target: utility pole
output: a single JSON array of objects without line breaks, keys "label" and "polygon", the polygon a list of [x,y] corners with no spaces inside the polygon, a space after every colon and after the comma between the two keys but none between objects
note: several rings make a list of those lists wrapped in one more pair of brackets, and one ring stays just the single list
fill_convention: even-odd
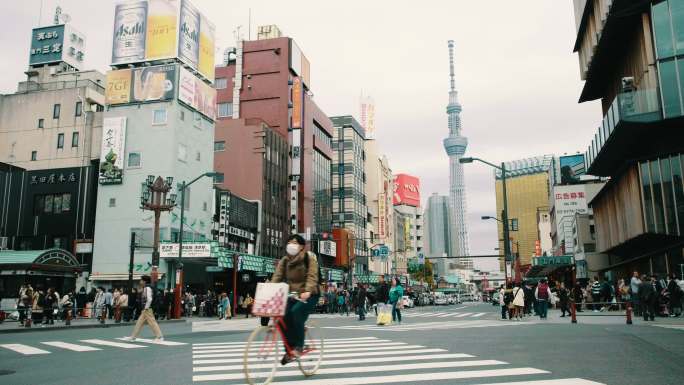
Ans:
[{"label": "utility pole", "polygon": [[501,162],[501,167],[502,189],[503,206],[502,215],[502,220],[504,244],[504,262],[505,282],[508,283],[507,264],[510,258],[510,238],[509,231],[508,208],[507,200],[506,179],[506,169],[505,162]]},{"label": "utility pole", "polygon": [[136,234],[137,233],[133,232],[131,233],[130,250],[129,265],[128,276],[128,294],[132,293],[133,283],[133,273],[134,257],[136,242]]}]

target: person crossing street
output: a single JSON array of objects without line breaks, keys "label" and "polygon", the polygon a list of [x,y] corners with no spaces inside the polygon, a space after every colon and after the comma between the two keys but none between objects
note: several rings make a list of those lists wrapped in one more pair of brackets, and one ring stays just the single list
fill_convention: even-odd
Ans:
[{"label": "person crossing street", "polygon": [[150,284],[151,280],[149,276],[142,276],[140,283],[143,287],[142,292],[142,308],[143,308],[134,328],[132,335],[124,338],[126,340],[134,341],[138,336],[145,323],[149,324],[150,327],[155,335],[155,341],[163,341],[163,336],[156,320],[152,309],[154,297],[156,294]]}]

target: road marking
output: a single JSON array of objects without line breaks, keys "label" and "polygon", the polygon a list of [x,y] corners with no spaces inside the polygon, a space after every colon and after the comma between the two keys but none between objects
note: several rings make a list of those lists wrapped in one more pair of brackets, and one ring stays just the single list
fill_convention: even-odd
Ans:
[{"label": "road marking", "polygon": [[102,349],[85,345],[80,345],[74,344],[58,341],[49,341],[40,343],[51,346],[69,350],[78,352],[93,351],[97,351]]},{"label": "road marking", "polygon": [[460,318],[469,316],[473,314],[474,313],[460,313],[454,316],[457,318]]},{"label": "road marking", "polygon": [[[362,352],[342,353],[330,354],[325,351],[325,359],[336,358],[356,357],[385,356],[392,355],[394,356],[408,354],[435,353],[443,353],[448,351],[446,349],[434,348],[429,348],[425,349],[400,350],[392,351],[380,351]],[[243,357],[238,358],[219,359],[201,360],[193,360],[193,365],[206,364],[236,363],[243,363]]]},{"label": "road marking", "polygon": [[109,346],[118,347],[127,349],[136,348],[143,348],[147,346],[143,345],[139,345],[127,343],[121,343],[117,342],[98,339],[87,339],[85,340],[81,340],[79,341],[83,342],[96,345]]},{"label": "road marking", "polygon": [[663,328],[671,329],[676,330],[680,330],[684,331],[684,325],[662,325],[652,324],[649,326],[653,326]]},{"label": "road marking", "polygon": [[[333,341],[347,341],[370,340],[378,340],[378,337],[354,337],[352,338],[338,338],[330,339],[326,338],[325,340],[326,342]],[[244,346],[247,344],[244,342],[218,342],[216,343],[193,343],[193,346],[200,346],[221,345],[239,345]]]},{"label": "road marking", "polygon": [[[337,368],[327,368],[319,369],[316,374],[320,375],[333,374],[366,373],[389,371],[392,372],[400,371],[425,369],[448,368],[505,365],[505,362],[493,360],[478,360],[476,361],[429,362],[425,363],[406,364],[377,366],[356,366]],[[193,381],[234,380],[244,378],[244,373],[236,373],[217,374],[203,375],[197,375],[193,376]],[[276,377],[293,376],[301,376],[301,370],[282,370],[277,372]],[[257,378],[268,375],[266,372],[252,374]]]},{"label": "road marking", "polygon": [[[366,346],[372,342],[374,346],[385,344],[407,344],[402,342],[393,342],[387,339],[379,339],[359,341],[332,341],[325,339],[324,341],[326,346]],[[222,349],[226,349],[243,348],[246,346],[246,343],[242,343],[239,345],[230,345],[226,344],[218,345],[211,345],[193,346],[192,349],[196,351],[199,350]],[[253,344],[253,346],[259,346],[263,344],[262,342]],[[309,343],[313,341],[306,341]],[[315,343],[319,343],[316,340]]]},{"label": "road marking", "polygon": [[514,382],[498,383],[480,384],[483,385],[605,385],[605,384],[579,378],[569,378],[567,379],[543,380]]},{"label": "road marking", "polygon": [[474,317],[480,317],[488,313],[478,313],[471,316]]},{"label": "road marking", "polygon": [[[376,347],[354,348],[332,349],[325,348],[326,353],[329,352],[333,353],[344,352],[353,352],[376,351],[380,352],[389,350],[425,348],[424,346],[418,345],[404,345],[402,346]],[[240,357],[244,355],[244,349],[238,350],[229,353],[210,353],[212,354],[202,352],[199,354],[193,351],[193,358],[221,358]],[[255,356],[260,353],[256,350],[249,352],[249,356]],[[330,356],[327,353],[326,356]]]},{"label": "road marking", "polygon": [[[177,342],[164,340],[156,341],[154,339],[136,338],[137,339],[133,342],[141,342],[158,345],[169,346],[175,346],[186,345],[186,343]],[[126,341],[125,337],[121,337],[123,338],[118,338],[116,339],[121,340]]]},{"label": "road marking", "polygon": [[[399,356],[377,357],[370,357],[358,359],[322,360],[322,366],[329,366],[355,364],[377,363],[386,362],[396,362],[397,360],[401,360],[407,362],[422,360],[454,359],[463,358],[472,358],[476,357],[468,354],[455,353],[451,354],[414,355]],[[231,365],[211,366],[197,367],[193,368],[193,372],[205,372],[231,370],[242,370],[244,366],[242,364],[238,365]],[[255,364],[249,366],[255,368],[271,368],[273,364]]]},{"label": "road marking", "polygon": [[52,353],[51,352],[26,345],[20,344],[0,344],[0,348],[1,347],[20,353],[26,355],[48,354]]},{"label": "road marking", "polygon": [[446,317],[450,317],[454,315],[455,314],[457,313],[448,313],[444,315],[439,315],[438,317],[442,318]]},{"label": "road marking", "polygon": [[[236,347],[232,347],[224,348],[197,348],[193,347],[193,353],[197,354],[212,353],[221,353],[238,352],[243,353],[246,347]],[[368,347],[368,344],[345,344],[341,345],[325,343],[325,348],[329,351],[334,348],[355,348],[359,349]],[[376,347],[399,346],[405,347],[409,344],[402,342],[389,342],[387,343],[375,343],[371,346]],[[251,350],[259,350],[262,344],[257,344],[253,346]]]}]

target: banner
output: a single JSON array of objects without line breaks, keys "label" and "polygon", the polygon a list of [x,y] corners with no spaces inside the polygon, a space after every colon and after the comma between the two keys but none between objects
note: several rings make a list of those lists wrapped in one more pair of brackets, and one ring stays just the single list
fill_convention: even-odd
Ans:
[{"label": "banner", "polygon": [[383,192],[378,195],[378,223],[377,234],[378,238],[383,239],[385,238],[386,224],[386,196]]},{"label": "banner", "polygon": [[187,70],[182,67],[180,71],[179,85],[178,100],[184,103],[190,107],[196,110],[200,113],[213,120],[215,119],[216,111],[216,90]]},{"label": "banner", "polygon": [[113,118],[104,118],[103,122],[101,154],[99,173],[99,183],[104,185],[115,184],[121,184],[123,171],[125,147],[126,127],[127,122],[126,117],[117,117]]},{"label": "banner", "polygon": [[105,96],[105,103],[112,105],[128,103],[135,103],[152,102],[170,100],[174,98],[176,90],[176,65],[164,65],[162,66],[145,67],[132,69],[115,70],[107,72],[107,84]]},{"label": "banner", "polygon": [[201,74],[212,82],[214,81],[215,73],[215,26],[203,15],[201,15],[200,31],[198,64],[197,68],[200,74]]},{"label": "banner", "polygon": [[292,94],[292,119],[291,128],[302,128],[303,110],[303,90],[302,81],[300,77],[293,77]]}]

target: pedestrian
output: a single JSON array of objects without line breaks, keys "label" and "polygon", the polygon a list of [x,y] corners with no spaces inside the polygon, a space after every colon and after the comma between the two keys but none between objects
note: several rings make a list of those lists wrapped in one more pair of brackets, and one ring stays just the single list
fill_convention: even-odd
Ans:
[{"label": "pedestrian", "polygon": [[72,310],[74,303],[75,299],[73,293],[74,292],[69,291],[60,299],[59,304],[61,306],[63,319],[65,320],[66,325],[70,325],[70,323],[72,316]]},{"label": "pedestrian", "polygon": [[592,285],[591,283],[591,288],[592,310],[595,312],[599,312],[601,309],[601,304],[600,304],[602,300],[601,295],[602,285],[600,281],[598,276],[595,276]]},{"label": "pedestrian", "polygon": [[652,276],[650,280],[646,275],[643,275],[641,281],[638,291],[639,296],[639,300],[641,304],[641,310],[645,321],[654,321],[657,310],[657,304],[658,300],[657,296],[655,279]]},{"label": "pedestrian", "polygon": [[[375,295],[376,297],[376,304],[380,305],[381,304],[386,304],[389,299],[389,287],[383,275],[378,276],[379,282]],[[377,315],[377,305],[376,307],[376,317]]]},{"label": "pedestrian", "polygon": [[357,309],[357,313],[359,317],[359,321],[365,321],[366,308],[367,292],[365,285],[359,284],[357,292],[356,302],[355,305]]},{"label": "pedestrian", "polygon": [[119,301],[121,294],[121,293],[117,287],[113,291],[112,300],[112,304],[114,316],[113,317],[115,321],[115,323],[120,323],[121,319],[121,309]]},{"label": "pedestrian", "polygon": [[340,314],[341,315],[346,312],[348,317],[348,310],[345,305],[345,296],[344,291],[339,291],[337,297],[337,303]]},{"label": "pedestrian", "polygon": [[684,294],[676,278],[675,274],[671,274],[670,279],[667,286],[667,290],[669,297],[669,312],[671,317],[679,317],[682,312],[682,295]]},{"label": "pedestrian", "polygon": [[559,288],[558,291],[559,305],[561,312],[561,317],[565,317],[566,311],[570,316],[570,311],[568,306],[569,300],[569,294],[567,289],[566,288],[564,283],[561,283]]},{"label": "pedestrian", "polygon": [[630,281],[630,296],[632,300],[635,311],[635,316],[641,316],[642,310],[640,303],[639,289],[641,286],[642,282],[637,271],[634,271],[632,277]]},{"label": "pedestrian", "polygon": [[513,293],[513,299],[512,303],[513,305],[512,317],[517,317],[518,320],[522,320],[522,315],[524,307],[525,302],[524,301],[524,293],[523,289],[519,287],[518,283],[515,283],[512,293]]},{"label": "pedestrian", "polygon": [[534,291],[530,283],[526,282],[523,287],[525,304],[524,311],[524,315],[531,315],[532,313],[532,309],[534,306],[535,299],[534,296]]},{"label": "pedestrian", "polygon": [[104,325],[106,316],[105,297],[104,287],[97,287],[96,293],[93,304],[94,311],[93,313],[100,321]]},{"label": "pedestrian", "polygon": [[139,304],[139,297],[137,289],[133,287],[128,298],[129,307],[128,308],[128,320],[136,320],[139,314],[138,308]]},{"label": "pedestrian", "polygon": [[155,335],[155,341],[162,341],[163,337],[160,329],[152,309],[152,305],[154,301],[154,295],[158,295],[151,286],[151,281],[150,277],[145,275],[141,277],[140,284],[142,287],[142,304],[143,309],[137,321],[131,336],[124,337],[125,340],[135,341],[145,323],[149,325]]},{"label": "pedestrian", "polygon": [[617,301],[625,304],[625,308],[627,308],[629,303],[633,301],[632,300],[630,293],[630,288],[628,284],[626,283],[625,279],[621,279],[618,281],[617,292],[619,297]]},{"label": "pedestrian", "polygon": [[43,325],[50,325],[54,324],[54,315],[58,308],[57,305],[59,300],[56,296],[55,292],[53,288],[49,288],[47,292],[44,297],[43,314],[44,316]]},{"label": "pedestrian", "polygon": [[392,306],[392,317],[393,321],[398,321],[400,324],[402,320],[401,314],[402,302],[403,294],[404,292],[398,277],[393,277],[391,281],[391,287],[389,291],[389,302]]},{"label": "pedestrian", "polygon": [[37,285],[36,289],[33,293],[32,304],[32,313],[33,323],[37,324],[39,323],[43,323],[44,315],[44,308],[45,294],[41,285]]},{"label": "pedestrian", "polygon": [[164,302],[165,302],[164,314],[166,318],[166,319],[170,319],[174,317],[175,311],[175,294],[173,290],[169,289],[168,288],[165,292]]},{"label": "pedestrian", "polygon": [[108,319],[112,319],[113,317],[113,290],[110,288],[104,292],[104,303],[105,311],[106,309],[105,315]]},{"label": "pedestrian", "polygon": [[25,284],[20,288],[18,304],[19,314],[19,326],[31,327],[33,304],[33,289],[30,284]]},{"label": "pedestrian", "polygon": [[248,292],[246,296],[243,300],[242,303],[243,312],[244,310],[246,317],[244,318],[249,318],[250,313],[251,311],[251,307],[253,303],[253,299]]},{"label": "pedestrian", "polygon": [[122,319],[126,322],[130,321],[128,317],[129,297],[127,291],[122,288],[118,291],[120,292],[119,297],[118,305],[119,309],[118,316],[118,322],[121,322]]},{"label": "pedestrian", "polygon": [[499,304],[501,308],[501,316],[503,320],[506,320],[508,311],[507,312],[506,295],[506,290],[503,284],[502,284],[499,289]]},{"label": "pedestrian", "polygon": [[195,306],[195,296],[188,290],[185,295],[184,303],[185,309],[185,313],[186,317],[192,317],[194,312]]},{"label": "pedestrian", "polygon": [[657,315],[663,317],[668,316],[664,313],[668,311],[667,305],[666,290],[667,284],[664,279],[660,278],[654,273],[653,278],[654,282],[655,280],[655,284],[657,303]]},{"label": "pedestrian", "polygon": [[551,292],[546,280],[547,279],[542,279],[539,283],[535,292],[535,296],[539,307],[539,313],[540,319],[547,319],[548,303],[551,296]]}]

